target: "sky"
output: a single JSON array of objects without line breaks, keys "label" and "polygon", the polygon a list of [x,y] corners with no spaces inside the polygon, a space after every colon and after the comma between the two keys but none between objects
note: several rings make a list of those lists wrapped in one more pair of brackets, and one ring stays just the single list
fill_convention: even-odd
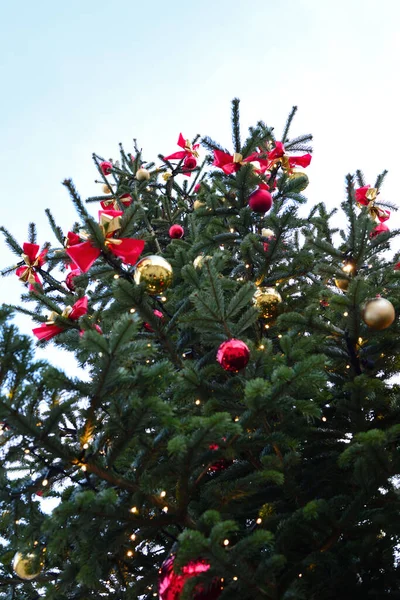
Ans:
[{"label": "sky", "polygon": [[[103,0],[70,0],[66,2],[18,0],[2,4],[0,28],[0,179],[1,221],[23,244],[29,221],[38,225],[38,241],[54,241],[43,211],[49,206],[65,232],[77,218],[61,181],[71,176],[83,198],[97,193],[96,172],[91,159],[92,152],[117,159],[119,141],[131,152],[133,138],[137,138],[147,161],[177,150],[176,141],[180,131],[189,139],[198,134],[209,135],[231,149],[230,102],[233,97],[241,98],[242,130],[262,119],[280,132],[292,105],[300,107],[291,134],[310,132],[314,135],[314,156],[308,171],[311,183],[306,191],[311,203],[323,201],[330,207],[338,206],[344,197],[344,175],[361,167],[372,186],[379,171],[390,169],[381,197],[398,205],[400,196],[397,185],[397,156],[400,125],[398,120],[400,44],[398,30],[400,3],[396,0],[280,0],[256,0],[246,3],[235,0],[204,0],[200,2],[119,0],[118,4]],[[22,285],[15,276],[0,279],[0,302],[18,303]],[[0,241],[0,269],[15,263],[15,259]],[[31,324],[26,317],[17,319],[23,331],[30,332]],[[388,221],[391,228],[400,227],[399,213]]]}]

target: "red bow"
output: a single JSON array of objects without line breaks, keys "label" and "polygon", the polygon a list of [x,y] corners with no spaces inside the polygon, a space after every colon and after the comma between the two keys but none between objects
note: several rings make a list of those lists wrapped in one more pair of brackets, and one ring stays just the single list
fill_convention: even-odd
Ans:
[{"label": "red bow", "polygon": [[371,231],[370,236],[371,238],[375,238],[377,236],[383,233],[387,233],[391,231],[390,230],[388,226],[383,223],[380,223]]},{"label": "red bow", "polygon": [[88,312],[88,298],[86,297],[81,298],[71,307],[67,307],[61,314],[57,313],[52,313],[48,322],[43,324],[39,327],[32,330],[33,334],[40,340],[50,340],[65,329],[53,323],[56,316],[61,316],[69,319],[75,321]]},{"label": "red bow", "polygon": [[165,157],[166,160],[183,159],[189,156],[193,156],[197,159],[199,155],[197,149],[199,148],[199,144],[192,145],[190,140],[184,138],[180,132],[177,144],[183,149],[183,151],[179,151]]},{"label": "red bow", "polygon": [[[99,215],[100,222],[105,238],[105,244],[108,250],[121,259],[124,263],[132,265],[136,263],[144,248],[145,241],[127,238],[113,238],[114,234],[120,227],[120,218],[123,214],[122,211],[108,210],[100,210]],[[66,250],[67,253],[82,272],[87,272],[101,253],[100,249],[92,245],[90,240],[72,246]]]},{"label": "red bow", "polygon": [[16,274],[23,283],[29,282],[30,288],[35,283],[41,284],[41,280],[35,271],[42,266],[46,260],[47,248],[38,254],[39,250],[39,245],[30,243],[23,243],[23,252],[22,257],[25,263],[25,264],[17,269]]},{"label": "red bow", "polygon": [[281,163],[282,168],[290,172],[295,166],[300,166],[304,168],[309,166],[312,157],[308,153],[304,155],[300,156],[295,156],[289,157],[286,155],[284,146],[282,142],[278,141],[275,143],[275,147],[272,151],[268,152],[268,158],[270,161],[269,168],[274,167],[277,163]]},{"label": "red bow", "polygon": [[[359,206],[367,206],[369,214],[373,220],[383,223],[389,219],[390,215],[390,211],[376,206],[375,203],[378,194],[378,190],[367,185],[362,187],[355,190],[355,199]],[[384,230],[376,232],[381,234]],[[389,231],[388,227],[384,231]]]},{"label": "red bow", "polygon": [[[100,202],[101,207],[106,210],[108,210],[111,208],[115,210],[119,210],[119,206],[117,200],[113,198],[110,198],[110,199],[103,201]],[[122,204],[127,207],[132,203],[132,198],[129,193],[124,193],[119,199]]]},{"label": "red bow", "polygon": [[258,153],[253,153],[245,159],[240,153],[235,153],[231,155],[222,151],[214,150],[214,162],[211,164],[222,169],[224,173],[228,174],[232,174],[240,169],[241,165],[245,163],[250,162],[257,160],[260,161]]}]

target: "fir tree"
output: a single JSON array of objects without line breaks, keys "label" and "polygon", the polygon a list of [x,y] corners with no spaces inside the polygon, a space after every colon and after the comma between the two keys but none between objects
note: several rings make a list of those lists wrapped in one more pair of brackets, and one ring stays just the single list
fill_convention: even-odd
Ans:
[{"label": "fir tree", "polygon": [[[15,307],[39,324],[33,331],[42,344],[54,344],[74,354],[85,374],[71,378],[48,364],[34,362],[30,342],[7,323],[8,308],[1,313],[1,394],[2,444],[1,497],[3,547],[0,598],[63,600],[105,598],[111,600],[210,598],[253,600],[344,600],[397,598],[400,581],[397,553],[400,531],[400,505],[395,477],[400,473],[399,387],[393,376],[399,372],[400,325],[393,315],[400,307],[398,256],[388,258],[389,243],[400,232],[387,229],[390,205],[377,200],[386,173],[379,175],[373,188],[366,185],[361,171],[347,177],[339,229],[337,213],[321,203],[312,207],[306,219],[299,213],[308,179],[303,169],[310,163],[310,135],[290,137],[294,108],[279,139],[265,122],[257,122],[242,142],[238,99],[232,102],[233,146],[228,151],[207,136],[200,141],[208,153],[200,163],[199,135],[191,141],[179,135],[179,151],[159,156],[159,166],[146,162],[135,141],[133,155],[121,148],[118,162],[93,155],[103,193],[87,201],[101,204],[100,218],[94,218],[70,180],[64,180],[80,219],[67,233],[46,211],[57,243],[37,245],[35,225],[30,225],[28,241],[22,245],[2,227],[8,247],[18,256],[18,266],[4,269],[4,275],[16,273],[29,289],[23,297],[26,307]],[[17,551],[27,558],[27,569],[14,573],[10,562]],[[170,577],[186,586],[175,596],[167,594],[165,575]],[[48,515],[42,511],[41,499],[53,498],[59,503]],[[188,567],[201,565],[198,577],[188,577]]]}]

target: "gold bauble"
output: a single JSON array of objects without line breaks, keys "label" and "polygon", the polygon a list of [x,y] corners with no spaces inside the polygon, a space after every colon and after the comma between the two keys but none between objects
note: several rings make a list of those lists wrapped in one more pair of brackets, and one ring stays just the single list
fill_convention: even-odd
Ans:
[{"label": "gold bauble", "polygon": [[206,204],[203,202],[199,200],[195,200],[193,204],[193,209],[196,210],[200,208],[205,206]]},{"label": "gold bauble", "polygon": [[272,320],[276,318],[278,311],[278,305],[282,302],[282,298],[278,291],[272,287],[261,287],[256,290],[254,297],[254,302],[262,317],[262,318]]},{"label": "gold bauble", "polygon": [[201,268],[203,265],[205,260],[210,259],[213,257],[209,256],[200,255],[196,257],[193,262],[193,266],[196,268]]},{"label": "gold bauble", "polygon": [[105,184],[102,189],[104,194],[111,194],[112,192],[112,190],[110,186]]},{"label": "gold bauble", "polygon": [[296,181],[297,183],[296,188],[296,192],[300,192],[306,189],[309,183],[309,181],[308,177],[304,172],[300,171],[294,171],[289,175],[289,179],[291,182]]},{"label": "gold bauble", "polygon": [[335,285],[341,290],[345,292],[348,290],[349,284],[350,283],[349,280],[345,279],[343,279],[335,278]]},{"label": "gold bauble", "polygon": [[136,178],[138,181],[142,181],[149,180],[150,178],[150,174],[148,170],[144,168],[141,168],[137,170],[136,174]]},{"label": "gold bauble", "polygon": [[378,297],[367,301],[362,308],[361,315],[364,321],[371,329],[378,330],[383,330],[390,326],[396,317],[394,308],[391,302],[383,298]]},{"label": "gold bauble", "polygon": [[37,577],[40,573],[41,569],[34,571],[32,569],[33,562],[37,558],[35,554],[27,554],[25,558],[21,552],[17,552],[13,559],[12,567],[17,576],[22,579],[27,580],[31,580]]},{"label": "gold bauble", "polygon": [[137,284],[144,283],[148,293],[152,295],[158,295],[162,293],[171,285],[173,278],[173,272],[172,267],[169,262],[162,257],[157,255],[151,255],[143,258],[137,263],[134,275],[134,279]]}]

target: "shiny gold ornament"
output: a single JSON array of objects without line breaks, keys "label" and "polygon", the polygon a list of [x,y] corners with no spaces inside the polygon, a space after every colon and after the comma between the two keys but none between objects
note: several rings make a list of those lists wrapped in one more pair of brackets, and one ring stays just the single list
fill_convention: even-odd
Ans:
[{"label": "shiny gold ornament", "polygon": [[136,173],[136,178],[138,181],[142,181],[149,180],[150,178],[150,174],[148,170],[144,168],[140,168]]},{"label": "shiny gold ornament", "polygon": [[347,292],[349,285],[349,280],[345,279],[343,279],[335,278],[335,285],[341,290],[345,292]]},{"label": "shiny gold ornament", "polygon": [[144,283],[148,293],[152,295],[158,295],[162,293],[171,285],[173,278],[173,272],[172,267],[169,262],[162,257],[157,255],[151,255],[143,258],[137,263],[134,275],[134,279],[137,284]]},{"label": "shiny gold ornament", "polygon": [[32,580],[36,578],[40,573],[42,569],[36,570],[32,570],[33,564],[36,558],[37,558],[35,554],[27,554],[25,559],[21,552],[17,552],[14,557],[12,567],[17,576],[22,579],[27,580]]},{"label": "shiny gold ornament", "polygon": [[392,324],[395,319],[395,311],[391,302],[381,297],[377,297],[366,302],[362,308],[361,315],[364,321],[371,329],[378,330],[382,330],[387,328]]},{"label": "shiny gold ornament", "polygon": [[[353,259],[349,259],[343,262],[343,266],[342,268],[343,272],[350,276],[356,274],[356,264]],[[345,292],[347,291],[350,283],[350,279],[343,279],[338,277],[334,280],[336,286],[340,289]]]},{"label": "shiny gold ornament", "polygon": [[276,319],[279,305],[282,301],[282,297],[276,289],[272,287],[261,287],[256,290],[254,297],[254,302],[257,308],[260,312],[260,316],[265,319],[272,320]]},{"label": "shiny gold ornament", "polygon": [[193,204],[193,209],[196,210],[200,208],[205,206],[206,204],[203,202],[199,200],[195,200]]},{"label": "shiny gold ornament", "polygon": [[296,181],[297,183],[296,188],[296,192],[300,192],[306,189],[309,184],[309,180],[308,175],[301,171],[294,171],[289,175],[289,179],[291,182]]},{"label": "shiny gold ornament", "polygon": [[102,189],[103,191],[103,193],[107,194],[111,194],[112,192],[112,188],[111,190],[110,186],[105,184]]},{"label": "shiny gold ornament", "polygon": [[200,255],[196,257],[193,262],[193,266],[196,268],[201,268],[206,260],[209,259],[213,258],[210,256],[209,256]]}]

